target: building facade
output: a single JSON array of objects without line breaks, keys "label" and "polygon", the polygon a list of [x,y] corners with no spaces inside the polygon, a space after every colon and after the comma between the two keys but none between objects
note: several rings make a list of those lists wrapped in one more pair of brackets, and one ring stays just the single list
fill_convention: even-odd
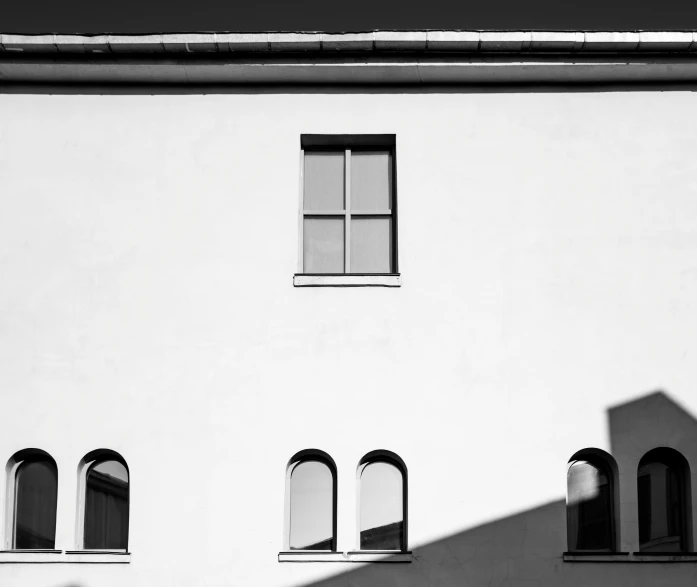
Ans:
[{"label": "building facade", "polygon": [[30,587],[249,586],[272,587],[694,585],[697,578],[697,421],[697,363],[693,360],[697,315],[697,121],[697,37],[692,33],[479,33],[443,32],[335,35],[0,36],[0,391],[1,395],[0,456],[7,463],[0,489],[0,585]]}]

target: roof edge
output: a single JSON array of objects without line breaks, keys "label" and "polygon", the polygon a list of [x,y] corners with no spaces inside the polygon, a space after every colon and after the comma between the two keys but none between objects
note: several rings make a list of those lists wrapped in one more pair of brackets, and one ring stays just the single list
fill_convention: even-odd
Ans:
[{"label": "roof edge", "polygon": [[224,32],[202,33],[175,33],[134,35],[116,34],[89,35],[85,34],[54,34],[32,35],[0,33],[0,53],[13,54],[16,58],[25,53],[98,54],[133,54],[156,53],[176,54],[237,53],[280,53],[395,52],[529,53],[639,53],[643,52],[664,53],[697,53],[697,31],[640,31],[632,32],[610,31],[477,31],[449,30],[399,31],[379,31],[348,33],[234,33]]}]

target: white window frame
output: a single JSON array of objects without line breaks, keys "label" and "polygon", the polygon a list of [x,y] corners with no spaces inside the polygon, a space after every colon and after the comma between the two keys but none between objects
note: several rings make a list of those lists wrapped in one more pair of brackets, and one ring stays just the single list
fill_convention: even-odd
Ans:
[{"label": "white window frame", "polygon": [[19,467],[24,463],[26,459],[22,458],[18,460],[12,457],[7,467],[6,503],[5,512],[5,538],[4,545],[6,550],[15,550],[15,545],[16,504],[16,477]]}]

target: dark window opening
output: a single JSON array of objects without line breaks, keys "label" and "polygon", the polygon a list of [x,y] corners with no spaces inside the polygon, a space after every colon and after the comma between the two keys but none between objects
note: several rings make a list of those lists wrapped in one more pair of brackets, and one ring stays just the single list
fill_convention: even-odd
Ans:
[{"label": "dark window opening", "polygon": [[123,464],[114,460],[106,460],[90,467],[86,477],[84,544],[84,549],[102,549],[127,550],[129,519],[129,479],[128,472]]},{"label": "dark window opening", "polygon": [[687,550],[686,535],[685,504],[687,469],[683,457],[676,452],[668,449],[657,449],[647,454],[640,462],[637,481],[638,485],[639,528],[640,550],[644,552],[680,552]]},{"label": "dark window opening", "polygon": [[20,464],[16,472],[16,501],[14,549],[55,549],[56,512],[57,502],[57,469],[55,463],[48,459],[36,459],[24,461]]},{"label": "dark window opening", "polygon": [[612,475],[608,467],[599,459],[591,460],[576,460],[570,464],[567,475],[567,526],[568,546],[570,551],[614,551],[614,524]]}]

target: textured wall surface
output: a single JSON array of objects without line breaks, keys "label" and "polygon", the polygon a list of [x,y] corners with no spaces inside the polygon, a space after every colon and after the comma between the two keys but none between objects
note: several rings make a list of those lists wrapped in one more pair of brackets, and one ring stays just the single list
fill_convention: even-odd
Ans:
[{"label": "textured wall surface", "polygon": [[[84,454],[101,447],[117,450],[128,462],[131,478],[130,565],[0,564],[0,585],[29,587],[262,586],[616,586],[695,585],[697,563],[601,564],[564,562],[566,462],[579,448],[598,447],[614,454],[620,469],[622,547],[637,550],[635,472],[641,454],[658,445],[678,448],[697,471],[697,365],[693,350],[697,321],[697,147],[694,92],[561,92],[341,93],[343,92],[182,95],[0,95],[0,460],[26,447],[37,447],[53,455],[60,469],[56,549],[75,548],[77,466]],[[300,136],[304,133],[396,133],[400,288],[295,288]],[[409,468],[409,545],[416,559],[410,564],[282,563],[285,467],[291,455],[308,447],[327,451],[338,466],[338,549],[355,550],[356,467],[361,456],[377,448],[397,452]],[[0,510],[4,511],[5,482],[0,484]]]}]

